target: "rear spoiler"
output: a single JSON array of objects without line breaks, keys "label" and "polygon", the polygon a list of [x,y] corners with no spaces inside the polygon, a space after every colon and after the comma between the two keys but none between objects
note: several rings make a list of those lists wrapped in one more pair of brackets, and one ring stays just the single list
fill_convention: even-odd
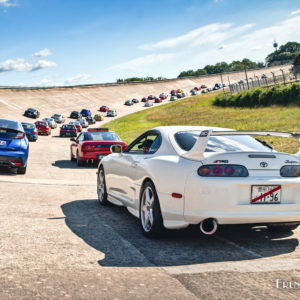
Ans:
[{"label": "rear spoiler", "polygon": [[[229,131],[223,131],[203,130],[205,131],[201,131],[198,139],[192,148],[192,149],[182,155],[184,157],[188,159],[195,160],[203,160],[204,158],[204,152],[205,150],[210,136],[214,136],[235,135],[241,135],[264,136],[284,137],[289,138],[296,138],[300,139],[300,133],[288,132],[266,131],[233,131],[235,130]],[[294,155],[300,155],[300,150],[299,152]]]}]

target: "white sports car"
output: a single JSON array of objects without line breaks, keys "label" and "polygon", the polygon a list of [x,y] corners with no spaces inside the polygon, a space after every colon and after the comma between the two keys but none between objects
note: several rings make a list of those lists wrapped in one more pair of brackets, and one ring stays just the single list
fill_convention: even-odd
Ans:
[{"label": "white sports car", "polygon": [[218,225],[229,224],[243,224],[266,225],[273,230],[294,230],[300,223],[300,161],[297,155],[277,152],[268,144],[250,136],[274,136],[299,138],[300,134],[280,132],[252,131],[236,131],[229,129],[211,127],[189,126],[168,126],[155,128],[146,132],[133,141],[122,153],[121,146],[112,146],[112,154],[104,157],[99,163],[97,175],[97,190],[99,202],[104,205],[109,202],[119,205],[126,206],[130,213],[139,218],[142,231],[146,236],[151,237],[159,236],[165,228],[172,229],[184,228],[191,224],[199,224],[202,232],[206,234],[213,234],[217,229]]}]

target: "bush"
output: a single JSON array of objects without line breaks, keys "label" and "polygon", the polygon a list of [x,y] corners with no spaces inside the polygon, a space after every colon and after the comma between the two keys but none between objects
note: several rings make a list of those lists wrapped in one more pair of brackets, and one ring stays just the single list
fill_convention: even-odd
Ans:
[{"label": "bush", "polygon": [[281,85],[275,86],[271,88],[258,88],[243,92],[232,94],[221,94],[217,96],[213,104],[217,106],[228,107],[254,107],[276,105],[280,105],[285,106],[290,104],[299,105],[300,107],[300,84],[295,83],[290,86],[285,86]]}]

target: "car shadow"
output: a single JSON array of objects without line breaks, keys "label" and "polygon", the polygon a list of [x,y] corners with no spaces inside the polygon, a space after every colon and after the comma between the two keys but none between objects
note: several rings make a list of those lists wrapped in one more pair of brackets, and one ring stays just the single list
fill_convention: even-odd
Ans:
[{"label": "car shadow", "polygon": [[[253,228],[245,226],[227,226],[220,230],[215,235],[209,236],[204,235],[199,232],[198,226],[191,226],[186,229],[168,231],[164,237],[159,239],[149,239],[143,236],[139,228],[139,221],[128,212],[126,208],[112,205],[105,207],[100,205],[97,200],[79,200],[66,203],[61,207],[64,214],[66,224],[72,232],[93,248],[105,254],[105,258],[97,262],[102,266],[119,267],[169,266],[173,266],[208,263],[212,262],[239,261],[273,256],[293,252],[298,245],[298,239],[284,235],[285,239],[279,239],[278,235],[273,235],[265,228]],[[250,251],[243,251],[246,247]]]},{"label": "car shadow", "polygon": [[94,164],[88,163],[84,163],[82,166],[78,167],[76,163],[77,162],[73,162],[70,160],[58,160],[53,163],[52,162],[52,166],[64,169],[90,169],[95,168],[97,167],[97,163],[92,163]]}]

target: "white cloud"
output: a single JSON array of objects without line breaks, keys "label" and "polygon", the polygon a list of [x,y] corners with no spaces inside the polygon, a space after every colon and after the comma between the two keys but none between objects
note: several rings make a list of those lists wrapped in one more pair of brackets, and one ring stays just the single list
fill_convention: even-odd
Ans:
[{"label": "white cloud", "polygon": [[133,70],[137,68],[149,65],[158,64],[164,62],[166,62],[171,59],[174,58],[175,54],[171,53],[165,53],[161,54],[152,54],[136,58],[131,60],[124,63],[123,63],[109,67],[108,70],[116,70],[129,69]]},{"label": "white cloud", "polygon": [[35,71],[46,68],[56,66],[56,63],[50,61],[46,61],[40,60],[37,62],[33,64],[23,59],[20,58],[15,60],[9,59],[1,63],[0,64],[0,73],[8,72],[13,71],[23,72],[28,71]]},{"label": "white cloud", "polygon": [[32,67],[30,71],[35,71],[46,68],[53,67],[57,66],[55,62],[42,60],[39,60],[39,61],[32,65]]},{"label": "white cloud", "polygon": [[40,50],[40,51],[33,54],[33,56],[38,57],[44,57],[51,56],[53,54],[51,50],[46,48],[42,50]]},{"label": "white cloud", "polygon": [[17,59],[15,60],[9,59],[1,63],[0,64],[0,73],[12,71],[17,71],[21,72],[30,70],[31,66],[30,62],[29,64],[25,59]]},{"label": "white cloud", "polygon": [[8,7],[17,6],[17,3],[13,2],[10,1],[12,0],[0,0],[0,6]]},{"label": "white cloud", "polygon": [[300,14],[300,9],[294,11],[292,11],[291,14],[292,15]]},{"label": "white cloud", "polygon": [[140,45],[138,49],[147,50],[158,50],[185,47],[193,48],[201,45],[214,44],[218,44],[223,41],[231,37],[241,33],[250,29],[253,27],[253,24],[248,24],[241,26],[237,27],[233,27],[233,23],[216,23],[203,26],[179,36],[160,41],[151,45],[149,44]]},{"label": "white cloud", "polygon": [[65,79],[65,84],[69,84],[81,82],[91,77],[91,75],[87,74],[80,74],[78,75],[77,75],[73,77],[66,80]]}]

